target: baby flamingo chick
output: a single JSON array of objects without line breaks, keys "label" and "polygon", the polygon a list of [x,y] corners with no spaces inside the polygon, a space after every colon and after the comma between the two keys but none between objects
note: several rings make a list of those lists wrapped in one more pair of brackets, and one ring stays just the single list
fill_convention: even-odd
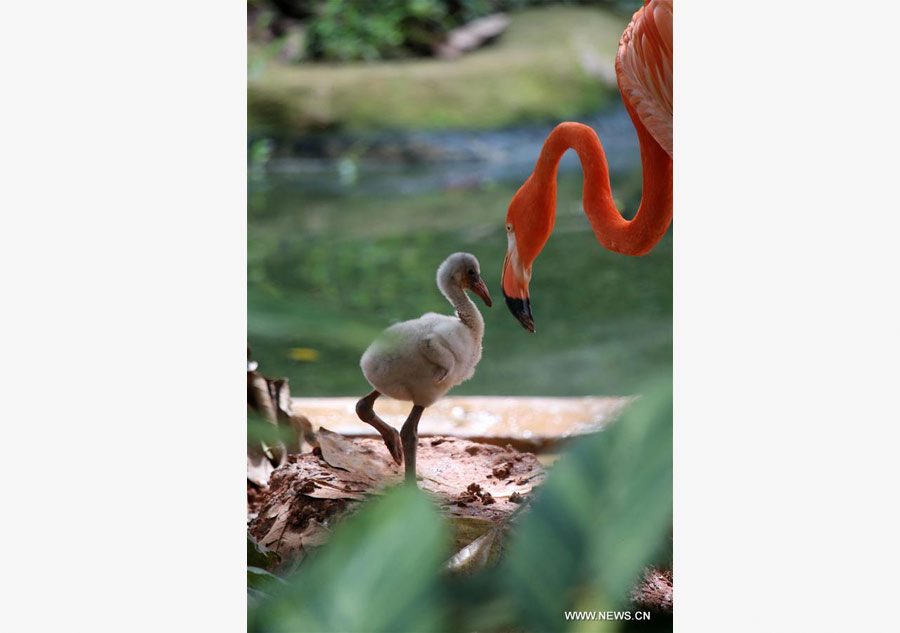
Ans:
[{"label": "baby flamingo chick", "polygon": [[[464,291],[469,290],[477,294],[489,308],[492,302],[489,292],[481,276],[478,260],[469,253],[453,253],[441,264],[437,272],[437,286],[456,310],[456,316],[427,313],[417,319],[401,322],[387,328],[363,354],[360,363],[364,376],[375,389],[357,402],[356,411],[361,420],[371,425],[381,434],[390,453],[397,463],[405,462],[405,477],[407,482],[416,482],[417,427],[424,408],[430,406],[453,387],[471,378],[481,357],[484,321],[478,309]],[[385,423],[373,410],[374,401],[382,394],[400,400],[411,401],[414,405],[400,432]]]}]

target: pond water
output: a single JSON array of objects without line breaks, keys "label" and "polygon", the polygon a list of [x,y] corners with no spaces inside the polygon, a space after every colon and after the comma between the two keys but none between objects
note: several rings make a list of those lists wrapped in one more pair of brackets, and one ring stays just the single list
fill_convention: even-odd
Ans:
[{"label": "pond water", "polygon": [[[542,142],[553,126],[493,132],[423,134],[416,141],[432,144],[443,158],[411,163],[364,157],[320,160],[303,155],[271,160],[265,169],[251,169],[248,185],[248,343],[263,373],[272,377],[288,376],[293,396],[361,396],[370,388],[359,370],[359,356],[375,336],[389,324],[431,311],[453,313],[435,286],[435,269],[448,254],[461,250],[476,254],[494,301],[492,309],[479,304],[486,321],[483,358],[473,378],[452,391],[461,395],[617,395],[635,393],[648,377],[671,364],[672,328],[672,230],[649,255],[637,258],[613,254],[599,245],[581,209],[581,168],[573,152],[567,153],[560,168],[556,229],[534,265],[531,291],[537,334],[526,333],[506,309],[498,283],[506,247],[504,223],[509,200],[530,173]],[[618,108],[590,121],[607,149],[616,201],[629,217],[639,204],[641,182],[637,141],[624,109]]]}]

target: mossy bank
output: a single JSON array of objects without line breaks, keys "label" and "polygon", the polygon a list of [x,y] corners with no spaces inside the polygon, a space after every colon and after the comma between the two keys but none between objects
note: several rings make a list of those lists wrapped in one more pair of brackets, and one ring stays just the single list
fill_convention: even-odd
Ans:
[{"label": "mossy bank", "polygon": [[249,50],[252,69],[248,83],[248,122],[250,133],[290,135],[319,130],[369,131],[374,130],[455,128],[484,129],[571,118],[600,110],[619,97],[614,76],[614,55],[628,16],[600,8],[555,6],[535,8],[512,13],[510,26],[495,43],[453,60],[434,59],[342,64],[306,63],[287,65],[271,60],[260,66],[257,51]]}]

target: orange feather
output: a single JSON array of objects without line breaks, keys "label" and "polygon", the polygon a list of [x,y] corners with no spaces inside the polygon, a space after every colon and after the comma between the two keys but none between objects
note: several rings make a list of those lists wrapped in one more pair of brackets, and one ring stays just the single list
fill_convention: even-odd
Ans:
[{"label": "orange feather", "polygon": [[544,246],[552,230],[555,217],[556,179],[559,162],[565,152],[573,148],[579,156],[584,174],[583,207],[599,242],[609,250],[628,255],[643,255],[649,252],[667,231],[672,219],[673,136],[672,131],[673,50],[672,41],[673,0],[646,0],[644,6],[636,12],[621,38],[616,58],[616,74],[623,102],[636,129],[641,151],[643,186],[641,203],[633,219],[626,221],[615,207],[609,180],[609,169],[602,146],[595,132],[588,126],[570,122],[562,123],[551,132],[544,144],[533,173],[513,197],[507,215],[507,231],[510,235],[510,244],[503,270],[502,287],[511,309],[530,313],[528,306],[528,287],[532,264]]}]

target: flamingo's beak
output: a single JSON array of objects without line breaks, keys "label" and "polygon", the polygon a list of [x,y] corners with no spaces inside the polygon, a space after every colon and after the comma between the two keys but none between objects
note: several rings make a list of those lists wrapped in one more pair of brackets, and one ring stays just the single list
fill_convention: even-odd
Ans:
[{"label": "flamingo's beak", "polygon": [[483,279],[479,276],[477,280],[470,285],[470,289],[481,298],[488,307],[491,307],[492,303],[491,297],[487,287]]},{"label": "flamingo's beak", "polygon": [[501,286],[508,308],[513,315],[528,332],[535,333],[535,326],[530,304],[527,282],[523,280],[524,275],[517,271],[513,261],[519,258],[511,258],[508,251],[504,264],[501,281]]}]

